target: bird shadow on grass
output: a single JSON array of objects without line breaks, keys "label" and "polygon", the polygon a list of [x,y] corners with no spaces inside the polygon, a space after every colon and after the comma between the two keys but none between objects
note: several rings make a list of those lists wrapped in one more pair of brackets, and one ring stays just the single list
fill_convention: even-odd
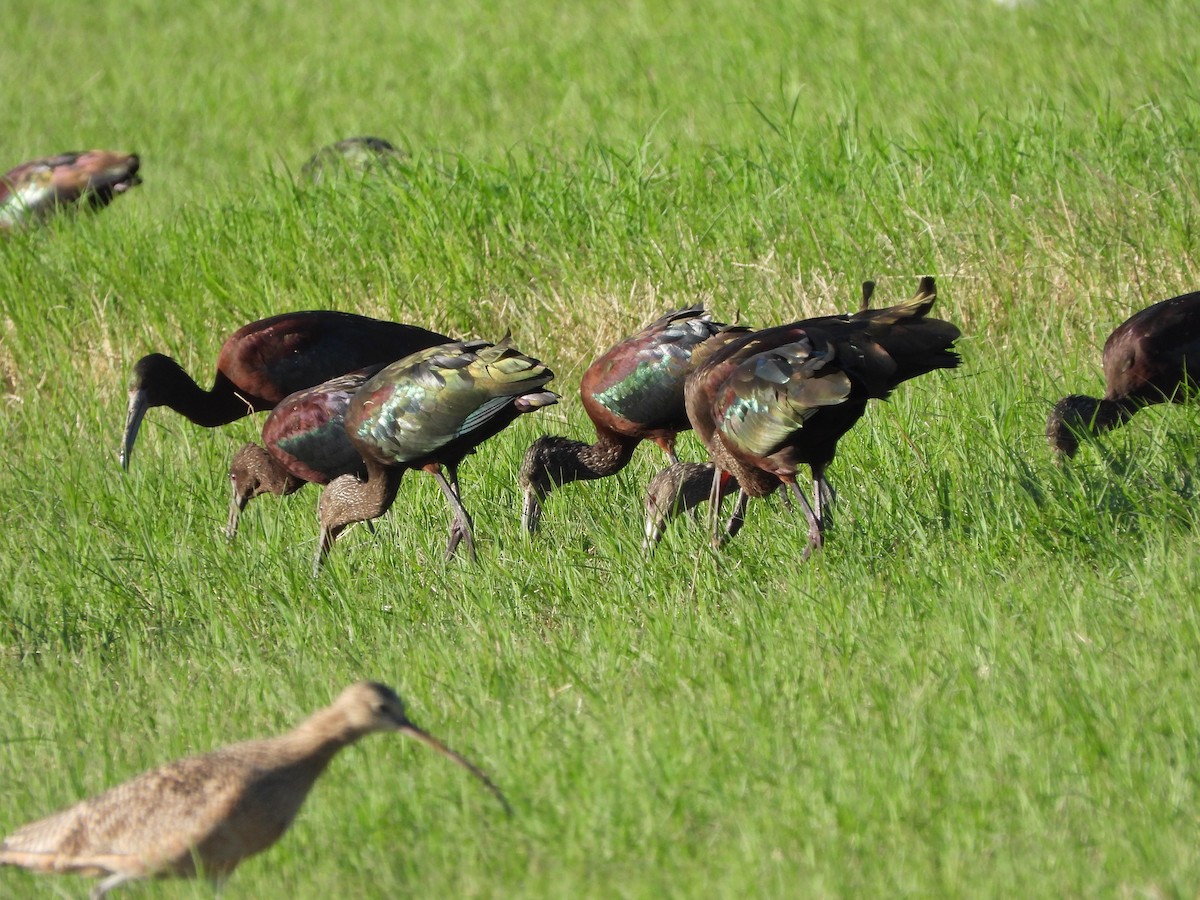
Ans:
[{"label": "bird shadow on grass", "polygon": [[1019,484],[1037,508],[1043,522],[1031,537],[1048,552],[1066,551],[1098,558],[1131,542],[1139,543],[1158,533],[1195,531],[1200,503],[1200,450],[1193,435],[1178,429],[1158,428],[1149,447],[1137,434],[1126,440],[1089,440],[1090,446],[1076,458],[1053,468],[1027,469]]}]

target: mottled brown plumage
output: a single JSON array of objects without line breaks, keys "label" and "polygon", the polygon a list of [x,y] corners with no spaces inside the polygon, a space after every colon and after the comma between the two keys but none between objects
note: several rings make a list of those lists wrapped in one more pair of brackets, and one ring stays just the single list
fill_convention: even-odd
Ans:
[{"label": "mottled brown plumage", "polygon": [[399,731],[419,739],[472,772],[509,808],[506,799],[482,771],[409,721],[400,698],[384,685],[361,681],[347,688],[335,701],[281,736],[234,744],[209,753],[177,760],[138,776],[88,800],[17,829],[0,843],[0,865],[12,865],[46,873],[69,873],[104,877],[90,895],[95,900],[117,886],[139,878],[198,875],[219,881],[232,872],[241,861],[272,846],[289,827],[316,780],[339,750],[376,731]]},{"label": "mottled brown plumage", "polygon": [[1046,433],[1052,449],[1069,457],[1076,453],[1081,434],[1096,435],[1125,423],[1142,407],[1165,402],[1184,402],[1194,397],[1200,386],[1200,295],[1200,290],[1159,302],[1136,313],[1115,329],[1105,343],[1102,359],[1107,391],[1101,399],[1076,394],[1065,397],[1056,404],[1049,417]]}]

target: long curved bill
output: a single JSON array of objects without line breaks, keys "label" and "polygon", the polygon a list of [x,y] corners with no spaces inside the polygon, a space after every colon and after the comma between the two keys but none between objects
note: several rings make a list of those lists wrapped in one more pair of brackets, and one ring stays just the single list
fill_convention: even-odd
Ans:
[{"label": "long curved bill", "polygon": [[541,506],[540,499],[537,495],[537,491],[533,487],[529,487],[524,490],[521,519],[522,527],[527,533],[532,534],[536,533],[540,524]]},{"label": "long curved bill", "polygon": [[135,389],[130,392],[123,442],[120,454],[120,462],[123,469],[128,469],[133,447],[137,437],[142,420],[148,408],[148,400],[145,390]]},{"label": "long curved bill", "polygon": [[666,517],[660,512],[652,499],[648,499],[643,533],[642,552],[652,552],[664,536],[666,524]]},{"label": "long curved bill", "polygon": [[236,537],[240,514],[248,504],[249,497],[240,495],[236,485],[233,485],[226,532],[227,539],[232,540]]},{"label": "long curved bill", "polygon": [[337,537],[332,530],[323,525],[320,528],[317,544],[317,548],[313,563],[312,576],[314,578],[318,577],[324,560]]},{"label": "long curved bill", "polygon": [[513,810],[504,795],[500,790],[484,772],[464,757],[456,752],[422,729],[410,722],[406,722],[398,726],[401,732],[421,741],[469,771],[484,784],[487,789],[493,793],[502,805],[507,815],[512,816]]}]

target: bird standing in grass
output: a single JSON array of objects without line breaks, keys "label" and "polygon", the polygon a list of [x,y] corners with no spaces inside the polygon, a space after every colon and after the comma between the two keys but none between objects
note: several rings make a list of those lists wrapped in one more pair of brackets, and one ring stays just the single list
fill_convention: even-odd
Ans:
[{"label": "bird standing in grass", "polygon": [[1065,397],[1056,404],[1049,417],[1046,433],[1052,449],[1069,457],[1076,454],[1081,434],[1097,435],[1125,423],[1141,408],[1164,402],[1184,402],[1195,397],[1200,385],[1200,295],[1200,290],[1159,302],[1136,313],[1115,329],[1105,343],[1102,362],[1107,391],[1101,399],[1076,394]]},{"label": "bird standing in grass", "polygon": [[157,353],[145,356],[135,365],[121,452],[121,465],[127,469],[143,416],[152,407],[167,406],[202,427],[219,427],[257,411],[269,410],[292,393],[370,365],[389,363],[416,351],[450,340],[446,336],[412,325],[390,322],[337,311],[304,311],[278,315],[245,325],[226,339],[218,355],[216,375],[212,389],[204,392],[173,358]]},{"label": "bird standing in grass", "polygon": [[[902,382],[940,368],[955,368],[961,360],[951,347],[961,333],[953,324],[927,317],[937,297],[933,278],[924,278],[914,299],[889,308],[807,320],[754,333],[727,343],[699,365],[687,382],[686,392],[688,416],[712,456],[712,468],[677,465],[656,476],[648,503],[647,541],[658,540],[669,518],[709,497],[713,544],[723,542],[718,526],[720,500],[730,489],[728,475],[736,480],[739,490],[736,508],[725,529],[730,537],[741,528],[748,498],[765,496],[784,484],[798,502],[810,526],[805,556],[823,544],[823,508],[830,491],[824,472],[835,456],[837,441],[862,417],[869,399],[884,399]],[[802,462],[812,469],[816,510],[795,480]]]},{"label": "bird standing in grass", "polygon": [[29,161],[10,170],[0,177],[0,230],[44,221],[60,210],[85,205],[94,211],[105,207],[118,195],[140,184],[138,155],[91,149],[85,152],[75,152]]},{"label": "bird standing in grass", "polygon": [[615,474],[628,465],[638,444],[648,439],[660,445],[672,463],[678,461],[673,450],[677,433],[691,428],[684,406],[684,380],[693,367],[694,353],[719,333],[743,333],[749,329],[734,329],[711,320],[711,315],[699,305],[668,313],[610,349],[593,362],[583,376],[580,391],[584,409],[596,429],[596,441],[592,444],[552,435],[541,436],[527,449],[518,478],[523,492],[522,526],[530,532],[537,531],[544,499],[553,489],[578,480],[594,480]]},{"label": "bird standing in grass", "polygon": [[321,148],[301,168],[301,178],[314,184],[319,184],[328,178],[346,174],[362,176],[375,171],[386,171],[389,166],[394,166],[404,160],[407,155],[385,139],[366,136],[345,139]]},{"label": "bird standing in grass", "polygon": [[457,477],[458,465],[482,442],[495,435],[522,414],[556,403],[559,396],[542,388],[554,377],[551,371],[539,361],[520,353],[507,337],[495,345],[482,341],[449,343],[417,353],[390,365],[369,380],[352,398],[345,420],[346,431],[366,462],[367,477],[364,481],[351,475],[333,479],[322,494],[318,510],[320,530],[314,573],[340,533],[350,524],[381,517],[393,503],[404,470],[423,469],[435,476],[452,514],[451,537],[445,555],[450,558],[463,540],[474,559],[473,523],[462,502]]},{"label": "bird standing in grass", "polygon": [[103,898],[115,887],[137,879],[156,877],[205,877],[219,883],[245,859],[270,847],[287,831],[316,780],[339,751],[373,732],[399,731],[424,742],[477,776],[511,813],[503,794],[480,769],[411,722],[401,700],[392,690],[378,683],[360,682],[350,686],[328,707],[320,710],[282,736],[234,744],[206,754],[184,758],[145,773],[102,794],[20,828],[0,842],[0,865],[11,865],[45,873],[70,873],[103,877],[91,893],[92,900]]},{"label": "bird standing in grass", "polygon": [[248,443],[239,448],[232,459],[229,470],[232,492],[226,535],[231,539],[235,538],[240,515],[252,499],[266,493],[283,496],[293,493],[308,483],[325,484],[337,476],[356,473],[365,476],[365,464],[345,430],[344,419],[351,398],[360,387],[384,366],[378,365],[332,379],[321,384],[289,395],[272,410],[263,425],[262,444]]}]

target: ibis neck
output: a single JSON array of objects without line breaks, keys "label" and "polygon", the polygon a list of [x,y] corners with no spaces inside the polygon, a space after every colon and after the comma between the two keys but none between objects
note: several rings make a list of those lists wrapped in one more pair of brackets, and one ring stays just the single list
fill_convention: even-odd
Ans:
[{"label": "ibis neck", "polygon": [[370,457],[366,461],[367,480],[357,481],[343,493],[343,514],[339,517],[343,520],[337,524],[343,527],[351,523],[372,520],[381,516],[389,509],[395,498],[404,471],[399,468],[385,466]]},{"label": "ibis neck", "polygon": [[203,391],[190,376],[180,368],[177,377],[172,379],[169,392],[164,404],[194,423],[203,427],[218,427],[237,420],[259,409],[260,405],[252,398],[239,396],[236,388],[223,373],[218,372],[212,390]]},{"label": "ibis neck", "polygon": [[629,464],[640,439],[628,437],[605,430],[598,430],[596,442],[592,444],[576,441],[564,440],[549,451],[546,462],[548,473],[555,484],[561,485],[580,480],[594,480],[614,475]]},{"label": "ibis neck", "polygon": [[1098,434],[1126,423],[1141,406],[1136,400],[1128,398],[1113,399],[1106,397],[1095,401],[1096,405],[1094,416],[1091,421],[1091,429],[1094,434]]}]

